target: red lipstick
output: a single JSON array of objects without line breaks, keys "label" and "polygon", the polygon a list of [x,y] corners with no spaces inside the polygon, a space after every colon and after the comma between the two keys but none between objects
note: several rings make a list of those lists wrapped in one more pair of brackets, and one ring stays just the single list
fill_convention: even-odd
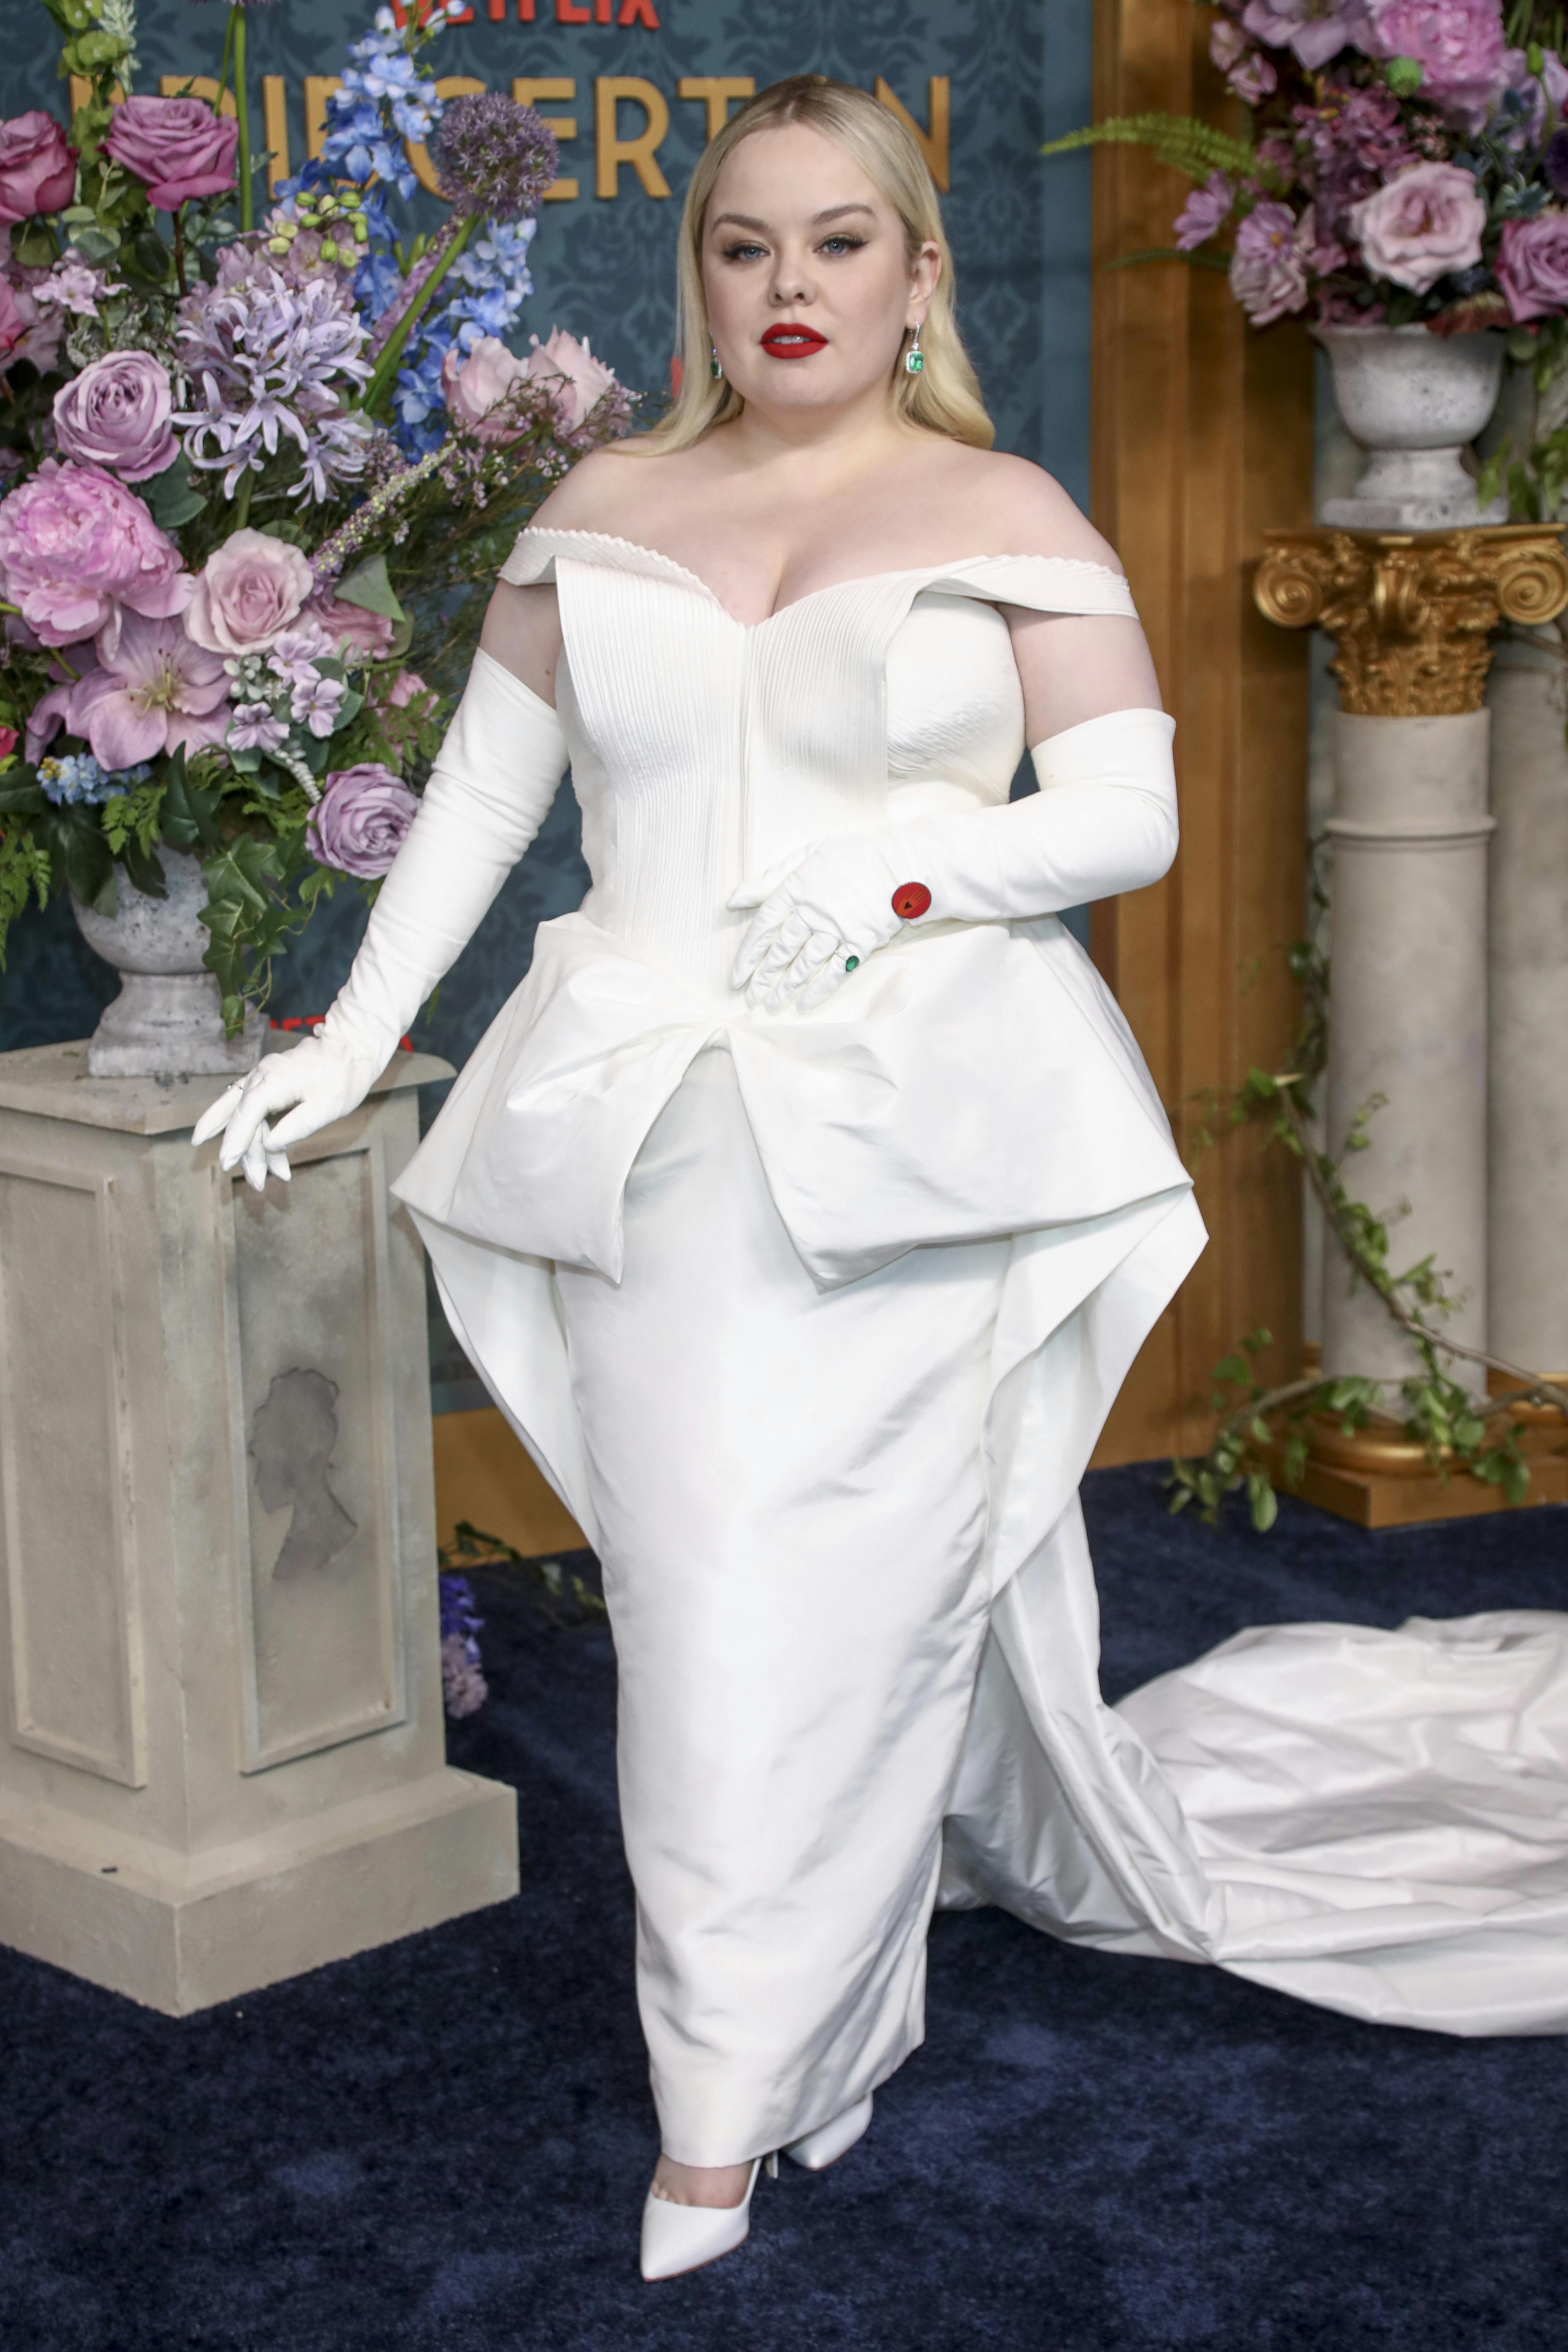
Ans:
[{"label": "red lipstick", "polygon": [[794,360],[807,357],[826,347],[828,339],[802,322],[780,321],[768,328],[761,339],[762,347],[774,359]]}]

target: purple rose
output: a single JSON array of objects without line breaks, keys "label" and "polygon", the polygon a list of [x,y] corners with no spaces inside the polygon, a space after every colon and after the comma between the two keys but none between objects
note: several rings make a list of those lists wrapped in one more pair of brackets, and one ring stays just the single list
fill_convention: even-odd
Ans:
[{"label": "purple rose", "polygon": [[185,201],[224,192],[235,185],[237,124],[234,119],[216,114],[202,100],[189,97],[132,96],[113,106],[110,127],[101,142],[105,151],[146,186],[149,198],[155,208],[174,213]]},{"label": "purple rose", "polygon": [[1175,245],[1180,251],[1193,250],[1214,236],[1228,215],[1234,202],[1234,189],[1226,173],[1215,170],[1202,189],[1194,189],[1174,224]]},{"label": "purple rose", "polygon": [[330,586],[314,593],[305,604],[303,617],[316,621],[325,633],[331,649],[338,653],[346,646],[350,661],[378,661],[384,656],[395,632],[392,619],[336,597]]},{"label": "purple rose", "polygon": [[193,579],[182,571],[178,550],[154,524],[143,502],[100,468],[49,458],[0,504],[0,566],[6,599],[18,606],[26,624],[45,645],[67,646],[94,634],[116,619],[121,607],[149,617],[168,617],[182,612],[191,597]]},{"label": "purple rose", "polygon": [[1505,223],[1495,272],[1515,323],[1568,312],[1568,213],[1552,210],[1530,219],[1515,219]]},{"label": "purple rose", "polygon": [[1305,308],[1308,296],[1307,264],[1299,244],[1297,220],[1288,205],[1268,200],[1257,205],[1238,227],[1229,276],[1232,291],[1255,326],[1260,327]]},{"label": "purple rose", "polygon": [[1350,208],[1347,217],[1350,231],[1360,244],[1363,263],[1371,275],[1424,295],[1443,276],[1474,267],[1479,262],[1487,213],[1472,173],[1450,164],[1426,163],[1410,167]]},{"label": "purple rose", "polygon": [[319,863],[365,879],[378,878],[387,873],[419,810],[416,795],[383,764],[370,761],[331,774],[307,828],[307,848]]},{"label": "purple rose", "polygon": [[70,203],[76,187],[76,163],[61,128],[50,115],[35,110],[0,122],[0,228],[37,215],[55,212]]},{"label": "purple rose", "polygon": [[147,352],[114,351],[89,364],[55,396],[53,411],[57,439],[64,456],[111,470],[126,482],[139,482],[163,472],[178,452],[170,421],[173,401],[171,382],[165,368]]},{"label": "purple rose", "polygon": [[1503,29],[1498,0],[1367,0],[1370,37],[1364,45],[1371,55],[1384,59],[1408,56],[1420,63],[1423,70],[1420,92],[1471,130],[1480,128],[1498,100],[1507,79]]},{"label": "purple rose", "polygon": [[1303,67],[1313,72],[1348,45],[1358,45],[1364,27],[1364,13],[1360,5],[1344,5],[1342,0],[1250,0],[1240,19],[1246,30],[1270,46],[1290,47]]}]

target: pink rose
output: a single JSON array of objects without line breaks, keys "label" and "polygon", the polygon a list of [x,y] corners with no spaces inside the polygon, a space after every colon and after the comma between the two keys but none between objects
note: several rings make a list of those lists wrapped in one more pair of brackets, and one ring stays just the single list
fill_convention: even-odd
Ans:
[{"label": "pink rose", "polygon": [[519,382],[528,377],[529,368],[494,337],[481,337],[469,352],[461,358],[455,344],[447,351],[442,364],[442,385],[448,411],[454,417],[487,439],[512,438],[521,429],[519,422],[486,424],[486,419]]},{"label": "pink rose", "polygon": [[1530,219],[1512,219],[1504,225],[1496,274],[1515,323],[1568,312],[1568,214],[1552,210]]},{"label": "pink rose", "polygon": [[1423,295],[1445,275],[1472,268],[1481,260],[1481,238],[1488,215],[1472,174],[1458,166],[1426,162],[1408,168],[1347,210],[1348,227],[1361,246],[1363,260],[1370,274]]},{"label": "pink rose", "polygon": [[1270,200],[1258,205],[1238,227],[1229,274],[1232,291],[1255,326],[1261,327],[1305,307],[1308,294],[1307,265],[1299,243],[1297,220],[1287,205]]},{"label": "pink rose", "polygon": [[143,502],[100,468],[49,458],[0,504],[0,562],[7,600],[18,605],[26,623],[44,645],[68,646],[110,625],[122,606],[145,616],[168,617],[182,611],[191,595],[191,576],[182,572],[179,551],[153,522]]},{"label": "pink rose", "polygon": [[399,669],[386,699],[392,708],[405,709],[416,697],[425,698],[431,690],[418,674],[406,669]]},{"label": "pink rose", "polygon": [[1366,0],[1370,37],[1363,43],[1369,54],[1383,59],[1409,56],[1423,68],[1420,94],[1445,109],[1469,129],[1479,129],[1495,105],[1507,79],[1501,12],[1497,0]]},{"label": "pink rose", "polygon": [[371,761],[330,775],[307,828],[306,845],[317,862],[367,880],[380,877],[389,870],[419,808],[417,798],[387,767]]},{"label": "pink rose", "polygon": [[170,420],[174,396],[167,370],[148,352],[117,350],[89,364],[56,395],[52,409],[59,449],[68,457],[113,470],[123,481],[140,482],[163,471],[178,452]]},{"label": "pink rose", "polygon": [[71,202],[76,184],[76,163],[60,127],[49,114],[35,110],[0,122],[0,228],[37,215],[56,212]]},{"label": "pink rose", "polygon": [[14,751],[18,740],[17,730],[7,725],[0,725],[0,762],[6,761]]},{"label": "pink rose", "polygon": [[542,346],[535,335],[525,370],[529,376],[542,383],[550,393],[562,431],[574,432],[616,381],[612,370],[592,354],[586,338],[580,342],[564,331],[553,330],[550,338]]},{"label": "pink rose", "polygon": [[303,608],[305,616],[317,622],[324,631],[335,653],[346,645],[351,658],[374,661],[383,658],[395,631],[391,617],[374,613],[349,602],[341,600],[330,590],[317,592]]},{"label": "pink rose", "polygon": [[127,613],[114,628],[100,632],[95,645],[100,664],[68,688],[63,714],[68,732],[86,738],[95,757],[106,769],[122,769],[181,746],[190,750],[224,741],[229,680],[222,657],[192,643],[181,619],[147,619]]},{"label": "pink rose", "polygon": [[217,114],[205,102],[192,97],[132,96],[113,107],[110,127],[101,142],[105,151],[146,186],[149,199],[157,209],[173,212],[188,200],[220,193],[234,186],[237,121]]},{"label": "pink rose", "polygon": [[306,556],[289,543],[253,529],[236,531],[208,560],[197,580],[188,615],[188,631],[198,646],[232,657],[267,649],[300,615],[314,582]]}]

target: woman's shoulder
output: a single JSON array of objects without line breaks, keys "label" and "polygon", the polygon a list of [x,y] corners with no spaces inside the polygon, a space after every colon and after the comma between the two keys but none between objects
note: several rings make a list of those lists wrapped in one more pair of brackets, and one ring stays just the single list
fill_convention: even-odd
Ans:
[{"label": "woman's shoulder", "polygon": [[952,443],[941,461],[943,505],[950,505],[954,520],[962,515],[962,538],[977,551],[1001,556],[1045,556],[1092,562],[1120,573],[1123,568],[1109,541],[1092,525],[1060,482],[1041,467],[1021,457]]},{"label": "woman's shoulder", "polygon": [[683,453],[665,453],[642,447],[637,436],[585,455],[542,503],[531,519],[532,527],[543,530],[599,531],[627,536],[627,520],[650,494],[665,488],[670,468],[679,471]]}]

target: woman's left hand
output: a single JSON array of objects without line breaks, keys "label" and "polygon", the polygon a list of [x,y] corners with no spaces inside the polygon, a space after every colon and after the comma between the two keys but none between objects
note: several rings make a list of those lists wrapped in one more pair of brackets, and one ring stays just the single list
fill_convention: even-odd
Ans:
[{"label": "woman's left hand", "polygon": [[822,1002],[842,983],[849,969],[894,937],[906,924],[892,904],[895,890],[911,878],[895,870],[895,849],[886,834],[833,835],[815,848],[781,880],[742,885],[727,902],[731,910],[757,909],[739,947],[731,974],[731,986],[745,990],[747,1003],[777,1011],[795,997],[803,1012]]}]

